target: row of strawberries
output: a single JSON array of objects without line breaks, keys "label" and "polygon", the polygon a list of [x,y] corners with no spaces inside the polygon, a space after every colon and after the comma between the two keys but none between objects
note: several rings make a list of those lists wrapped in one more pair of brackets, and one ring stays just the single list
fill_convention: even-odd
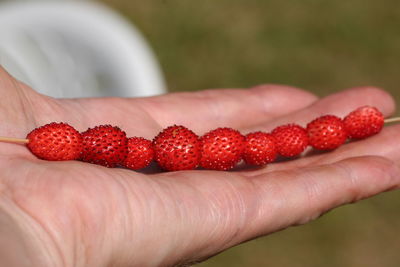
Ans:
[{"label": "row of strawberries", "polygon": [[333,150],[346,142],[349,138],[354,139],[365,138],[380,132],[384,124],[384,118],[381,112],[374,107],[365,106],[359,108],[352,112],[343,119],[332,115],[325,115],[312,121],[304,128],[296,124],[290,124],[277,127],[271,133],[259,132],[250,133],[244,136],[239,131],[229,128],[219,128],[211,131],[200,137],[186,127],[174,125],[163,130],[152,141],[139,137],[127,138],[125,132],[118,128],[110,125],[97,126],[79,134],[72,126],[65,123],[51,123],[33,130],[27,137],[28,141],[27,145],[31,152],[39,158],[47,160],[80,160],[109,167],[123,166],[135,170],[146,168],[154,159],[162,169],[169,171],[190,170],[200,167],[213,170],[228,170],[232,168],[243,159],[249,165],[264,165],[275,161],[279,154],[284,157],[293,157],[299,155],[309,146],[319,150]]}]

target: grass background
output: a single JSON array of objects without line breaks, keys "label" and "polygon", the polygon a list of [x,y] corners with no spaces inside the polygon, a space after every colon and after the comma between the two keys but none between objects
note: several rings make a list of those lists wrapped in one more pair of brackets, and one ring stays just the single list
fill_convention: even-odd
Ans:
[{"label": "grass background", "polygon": [[[196,0],[101,0],[127,17],[143,32],[160,60],[170,91],[192,91],[208,88],[231,87],[247,87],[262,83],[281,83],[304,88],[322,96],[353,86],[372,85],[383,87],[395,96],[396,100],[400,104],[399,76],[400,46],[400,0],[351,0],[341,1],[307,0]],[[391,192],[354,205],[345,206],[329,213],[320,219],[307,225],[286,230],[233,248],[199,265],[204,267],[223,266],[243,266],[312,267],[316,266],[397,267],[400,261],[400,192]]]}]

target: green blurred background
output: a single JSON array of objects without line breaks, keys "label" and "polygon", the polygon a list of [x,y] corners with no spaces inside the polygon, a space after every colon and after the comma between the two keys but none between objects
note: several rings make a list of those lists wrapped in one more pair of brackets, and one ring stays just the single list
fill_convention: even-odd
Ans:
[{"label": "green blurred background", "polygon": [[[400,104],[399,76],[400,54],[400,0],[351,0],[341,1],[307,0],[140,0],[101,0],[131,20],[144,34],[152,46],[161,63],[170,91],[191,91],[209,88],[232,87],[248,87],[262,83],[280,83],[304,88],[322,96],[350,87],[368,85],[380,86],[391,92]],[[204,267],[221,266],[279,266],[312,267],[316,266],[400,267],[400,192],[391,192],[354,205],[345,206],[329,213],[320,219],[307,225],[286,230],[233,248],[199,265]]]}]

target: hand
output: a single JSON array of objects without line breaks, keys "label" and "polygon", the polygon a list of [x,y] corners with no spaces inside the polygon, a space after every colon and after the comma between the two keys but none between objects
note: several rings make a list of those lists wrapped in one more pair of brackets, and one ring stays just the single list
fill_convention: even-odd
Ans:
[{"label": "hand", "polygon": [[[398,188],[400,184],[400,172],[398,166],[400,162],[400,126],[390,126],[374,137],[344,145],[335,151],[269,165],[265,167],[228,172],[200,170],[152,174],[148,175],[124,169],[110,169],[82,162],[48,162],[37,159],[22,145],[0,143],[0,257],[4,266],[78,267],[83,266],[167,266],[182,265],[203,260],[239,243],[292,226],[306,223],[335,207],[360,200],[385,191]],[[394,110],[394,102],[388,94],[376,88],[361,88],[348,90],[319,99],[307,92],[286,86],[266,85],[246,90],[233,89],[171,94],[157,97],[132,99],[105,98],[97,99],[54,99],[40,95],[8,75],[4,70],[0,69],[0,135],[22,137],[35,127],[54,121],[68,122],[80,131],[99,124],[111,124],[121,127],[130,136],[140,136],[151,139],[164,127],[174,124],[182,124],[199,134],[221,126],[233,127],[244,133],[257,130],[269,131],[278,125],[293,122],[304,125],[317,116],[328,113],[342,116],[359,106],[367,104],[376,106],[389,116]]]}]

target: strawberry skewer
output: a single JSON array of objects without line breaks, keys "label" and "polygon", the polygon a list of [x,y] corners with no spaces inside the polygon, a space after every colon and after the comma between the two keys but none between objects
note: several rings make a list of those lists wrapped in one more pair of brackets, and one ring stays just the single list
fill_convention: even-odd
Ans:
[{"label": "strawberry skewer", "polygon": [[333,150],[345,143],[349,139],[363,139],[379,133],[386,123],[400,122],[400,117],[389,118],[385,120],[383,115],[377,108],[370,106],[364,106],[354,110],[342,119],[332,115],[324,115],[312,121],[304,128],[295,124],[290,124],[277,127],[270,133],[257,132],[243,136],[236,130],[228,128],[217,128],[200,137],[183,126],[171,126],[165,129],[151,141],[139,137],[127,139],[125,132],[118,128],[110,125],[102,125],[89,129],[81,134],[71,126],[65,123],[51,123],[32,130],[25,138],[0,137],[0,142],[23,144],[38,158],[51,161],[80,160],[109,167],[123,166],[132,169],[139,169],[147,167],[154,158],[162,169],[169,171],[186,170],[194,169],[200,166],[205,169],[228,170],[232,168],[243,159],[245,163],[260,166],[275,161],[277,154],[286,157],[291,157],[301,154],[308,145],[320,150]]}]

